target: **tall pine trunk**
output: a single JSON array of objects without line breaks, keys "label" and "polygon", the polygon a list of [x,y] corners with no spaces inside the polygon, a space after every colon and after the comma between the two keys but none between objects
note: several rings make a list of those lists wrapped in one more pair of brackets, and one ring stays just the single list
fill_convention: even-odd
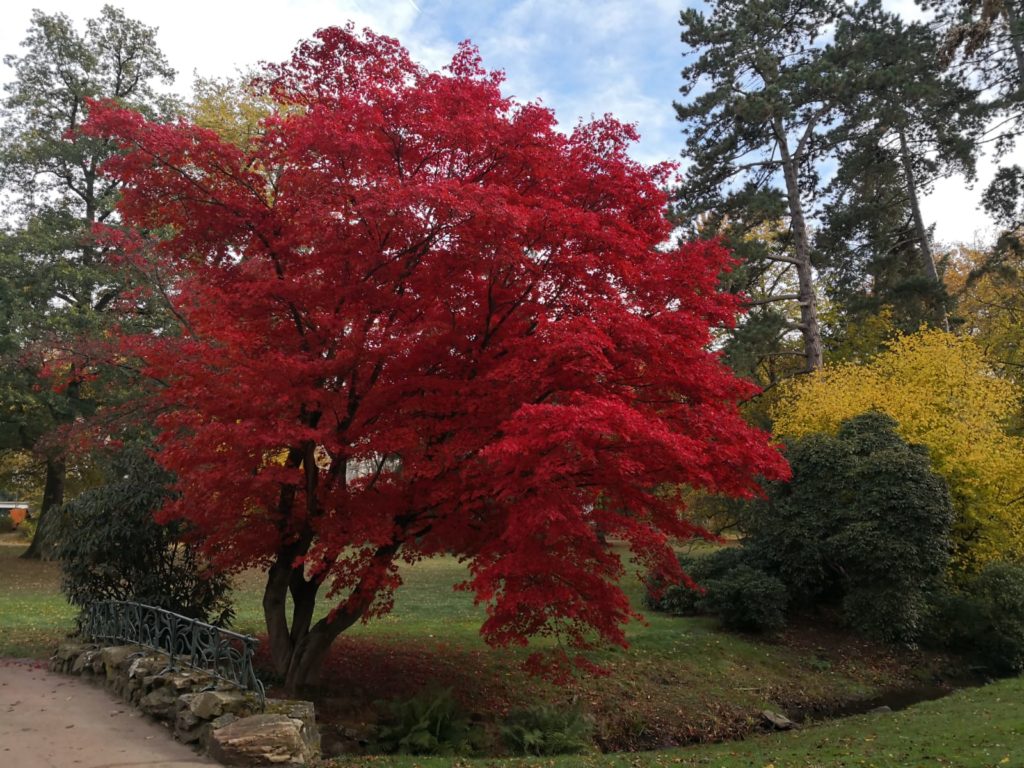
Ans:
[{"label": "tall pine trunk", "polygon": [[806,223],[800,193],[798,174],[798,159],[792,156],[785,133],[780,120],[776,120],[775,129],[786,188],[787,202],[790,214],[794,256],[798,282],[798,300],[800,308],[800,322],[799,329],[802,335],[807,372],[813,372],[823,366],[823,347],[816,307],[816,295]]},{"label": "tall pine trunk", "polygon": [[[899,128],[899,134],[901,160],[906,186],[907,193],[914,223],[915,235],[918,242],[920,256],[924,273],[933,284],[939,293],[944,289],[934,258],[927,229],[924,222],[920,207],[919,193],[910,150],[906,135],[905,129]],[[948,319],[943,302],[939,295],[938,310],[940,322],[944,330],[949,330]]]}]

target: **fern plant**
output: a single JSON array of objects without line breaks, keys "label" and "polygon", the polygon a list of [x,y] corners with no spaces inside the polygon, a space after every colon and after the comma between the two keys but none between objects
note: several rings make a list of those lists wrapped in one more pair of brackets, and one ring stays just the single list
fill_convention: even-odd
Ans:
[{"label": "fern plant", "polygon": [[452,695],[451,689],[425,691],[410,699],[394,701],[386,704],[390,721],[378,730],[378,740],[383,751],[392,753],[420,755],[450,755],[463,754],[469,750],[470,723],[468,718]]},{"label": "fern plant", "polygon": [[502,738],[508,748],[515,754],[531,756],[545,756],[588,752],[592,747],[593,724],[577,705],[565,710],[545,703],[511,711],[500,728]]}]

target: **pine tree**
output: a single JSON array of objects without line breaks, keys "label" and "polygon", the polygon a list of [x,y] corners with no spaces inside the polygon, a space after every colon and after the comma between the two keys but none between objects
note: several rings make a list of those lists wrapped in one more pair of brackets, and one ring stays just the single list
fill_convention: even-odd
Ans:
[{"label": "pine tree", "polygon": [[918,5],[935,13],[936,26],[943,34],[941,51],[947,63],[954,67],[963,80],[973,76],[986,88],[994,91],[998,98],[1005,106],[1020,105],[1024,99],[1024,4],[1019,0],[917,0]]},{"label": "pine tree", "polygon": [[849,79],[840,118],[834,130],[839,166],[829,185],[830,199],[824,210],[823,227],[816,240],[835,297],[857,316],[859,310],[873,312],[886,305],[893,308],[896,325],[906,331],[916,330],[923,321],[946,327],[947,299],[933,249],[931,231],[921,211],[921,199],[938,179],[958,173],[973,177],[978,143],[984,130],[986,108],[978,101],[978,93],[944,71],[936,37],[924,24],[905,24],[899,17],[883,10],[879,0],[867,0],[838,25],[836,47],[848,64]]},{"label": "pine tree", "polygon": [[[682,40],[692,60],[682,72],[684,102],[675,106],[686,140],[685,156],[691,163],[678,196],[677,216],[694,231],[716,231],[726,235],[727,242],[746,260],[746,276],[764,276],[772,271],[770,264],[790,266],[795,274],[796,289],[775,298],[798,303],[800,317],[794,324],[775,311],[766,315],[784,331],[799,330],[802,341],[801,352],[807,371],[821,367],[823,353],[808,227],[808,204],[820,187],[817,163],[827,148],[827,127],[838,106],[835,99],[837,69],[823,31],[837,20],[843,5],[832,0],[715,0],[708,15],[692,8],[681,12]],[[786,231],[782,240],[760,248],[749,235],[758,228],[777,226],[781,220]]]}]

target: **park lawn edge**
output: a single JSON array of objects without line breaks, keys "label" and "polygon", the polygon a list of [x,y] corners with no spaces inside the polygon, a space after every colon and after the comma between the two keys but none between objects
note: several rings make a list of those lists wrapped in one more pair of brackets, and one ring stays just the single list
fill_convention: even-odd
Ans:
[{"label": "park lawn edge", "polygon": [[324,761],[325,768],[355,768],[360,765],[381,768],[658,768],[665,766],[724,768],[839,768],[870,765],[876,768],[912,768],[916,766],[938,766],[958,768],[1011,767],[1024,765],[1024,678],[1010,678],[977,688],[960,690],[942,699],[917,704],[899,712],[862,715],[808,725],[796,731],[752,736],[746,740],[645,752],[523,758],[465,758],[410,756],[355,756]]}]

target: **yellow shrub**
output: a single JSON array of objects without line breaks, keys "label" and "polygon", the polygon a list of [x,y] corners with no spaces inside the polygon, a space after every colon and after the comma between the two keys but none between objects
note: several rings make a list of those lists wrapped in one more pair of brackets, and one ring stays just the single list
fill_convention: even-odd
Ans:
[{"label": "yellow shrub", "polygon": [[928,448],[933,469],[947,480],[956,510],[954,567],[971,571],[992,560],[1024,557],[1024,440],[1007,434],[1005,426],[1018,407],[1021,391],[1009,380],[996,376],[984,361],[982,352],[971,340],[930,329],[896,339],[887,350],[865,364],[838,364],[788,383],[774,413],[776,434],[793,438],[814,432],[835,433],[841,421],[872,409],[886,413],[897,421],[902,438]]}]

